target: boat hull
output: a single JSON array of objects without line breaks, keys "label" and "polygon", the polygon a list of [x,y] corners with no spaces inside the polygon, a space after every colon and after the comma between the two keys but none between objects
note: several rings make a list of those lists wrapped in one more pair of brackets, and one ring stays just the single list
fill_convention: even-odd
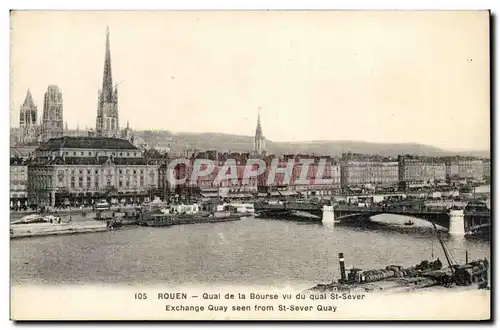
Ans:
[{"label": "boat hull", "polygon": [[173,216],[169,217],[165,220],[160,221],[154,220],[148,220],[140,223],[141,225],[151,227],[167,227],[175,225],[197,224],[206,223],[214,223],[221,222],[236,221],[241,219],[241,215],[233,215],[221,217],[216,217],[198,216],[194,215],[192,216]]}]

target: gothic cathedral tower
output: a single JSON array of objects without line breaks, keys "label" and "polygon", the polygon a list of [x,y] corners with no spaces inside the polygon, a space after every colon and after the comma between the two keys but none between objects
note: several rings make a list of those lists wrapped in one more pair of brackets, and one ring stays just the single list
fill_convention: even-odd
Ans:
[{"label": "gothic cathedral tower", "polygon": [[19,142],[22,144],[32,144],[37,142],[38,128],[37,123],[37,119],[38,113],[36,105],[34,103],[30,90],[28,89],[25,99],[21,107],[20,112],[20,131]]},{"label": "gothic cathedral tower", "polygon": [[63,136],[63,103],[62,94],[57,86],[49,85],[44,97],[44,105],[41,126],[41,135],[42,141],[46,141],[52,138],[57,138]]},{"label": "gothic cathedral tower", "polygon": [[260,116],[260,108],[259,110],[257,124],[254,142],[254,153],[260,155],[265,151],[265,137],[264,137],[261,125]]},{"label": "gothic cathedral tower", "polygon": [[114,137],[118,138],[120,135],[118,111],[118,102],[117,87],[113,88],[111,65],[109,34],[109,27],[106,32],[106,41],[105,58],[102,90],[99,91],[98,98],[98,105],[96,123],[96,132],[98,136],[110,137]]}]

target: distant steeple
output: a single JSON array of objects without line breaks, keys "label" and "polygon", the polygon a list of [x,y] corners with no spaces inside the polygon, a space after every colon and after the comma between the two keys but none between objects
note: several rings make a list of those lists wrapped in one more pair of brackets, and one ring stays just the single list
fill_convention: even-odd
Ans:
[{"label": "distant steeple", "polygon": [[258,118],[256,130],[255,136],[256,140],[257,138],[261,138],[263,133],[262,134],[262,130],[260,118],[260,108],[259,106],[258,114]]},{"label": "distant steeple", "polygon": [[254,152],[258,154],[261,154],[265,149],[265,138],[263,134],[260,117],[260,108],[259,106],[258,114],[257,125],[255,134],[254,145]]},{"label": "distant steeple", "polygon": [[111,61],[110,48],[109,31],[109,27],[107,27],[106,32],[105,61],[104,65],[102,93],[104,102],[111,103],[113,100],[113,87],[112,78]]},{"label": "distant steeple", "polygon": [[66,120],[65,125],[65,131],[68,131],[68,125]]}]

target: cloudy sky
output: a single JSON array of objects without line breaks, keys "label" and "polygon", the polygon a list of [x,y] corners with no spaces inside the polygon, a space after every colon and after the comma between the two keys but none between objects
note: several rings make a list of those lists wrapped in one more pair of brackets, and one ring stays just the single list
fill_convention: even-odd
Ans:
[{"label": "cloudy sky", "polygon": [[122,127],[128,120],[134,129],[164,129],[176,132],[218,132],[247,135],[254,135],[258,108],[260,107],[264,134],[271,141],[337,140],[360,140],[376,142],[416,142],[454,150],[489,149],[490,131],[489,92],[489,25],[487,12],[258,12],[201,12],[40,12],[13,12],[11,21],[11,127],[18,126],[20,106],[29,87],[41,116],[44,92],[50,84],[59,85],[64,97],[64,118],[70,128],[95,127],[98,91],[102,84],[106,25],[110,28],[113,82],[119,84],[119,114]]}]

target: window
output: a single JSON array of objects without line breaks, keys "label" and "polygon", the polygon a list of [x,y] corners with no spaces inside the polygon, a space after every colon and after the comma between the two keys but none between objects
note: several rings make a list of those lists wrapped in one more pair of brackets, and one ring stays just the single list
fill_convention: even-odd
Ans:
[{"label": "window", "polygon": [[92,154],[92,152],[88,152],[88,155],[91,156]]},{"label": "window", "polygon": [[120,174],[122,174],[122,170],[120,168],[119,173]]},{"label": "window", "polygon": [[128,181],[126,181],[126,186],[129,187],[130,186],[130,182]]},{"label": "window", "polygon": [[64,155],[68,155],[68,154],[67,150],[65,153],[64,151]]},{"label": "window", "polygon": [[90,174],[90,169],[87,169],[87,174]]},{"label": "window", "polygon": [[122,187],[123,183],[122,185],[122,181],[119,181],[119,187]]},{"label": "window", "polygon": [[84,152],[82,150],[81,155],[82,156],[84,156]]},{"label": "window", "polygon": [[136,152],[134,152],[134,156],[136,156]]},{"label": "window", "polygon": [[122,156],[122,152],[120,152],[119,155]]},{"label": "window", "polygon": [[76,156],[76,152],[73,152],[73,155]]},{"label": "window", "polygon": [[127,156],[130,156],[130,153],[127,152]]},{"label": "window", "polygon": [[83,170],[80,169],[79,172],[80,176],[81,175],[83,174]]},{"label": "window", "polygon": [[95,173],[95,174],[99,174],[97,173],[99,172],[96,168]]}]

